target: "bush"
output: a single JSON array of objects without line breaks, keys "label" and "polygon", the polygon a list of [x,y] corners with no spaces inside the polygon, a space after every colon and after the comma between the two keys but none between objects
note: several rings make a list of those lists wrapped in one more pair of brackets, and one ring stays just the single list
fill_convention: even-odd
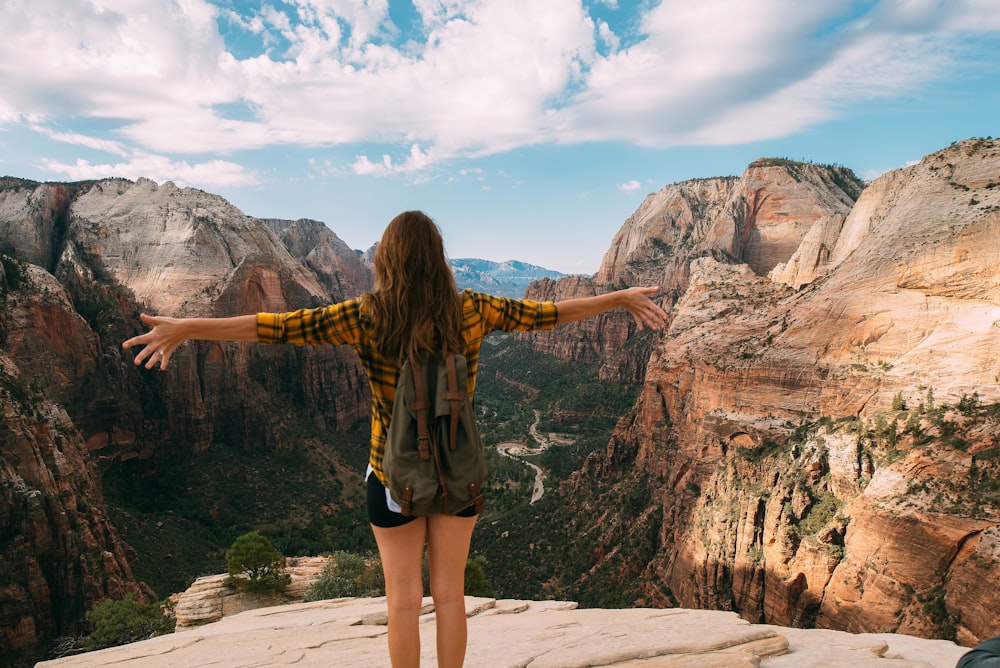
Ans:
[{"label": "bush", "polygon": [[349,597],[377,597],[385,594],[385,580],[380,558],[372,556],[366,557],[352,553],[340,551],[333,554],[332,558],[306,593],[304,600],[309,601]]},{"label": "bush", "polygon": [[485,574],[485,568],[487,561],[485,557],[481,555],[477,555],[467,561],[465,572],[465,594],[469,596],[492,598],[496,596],[496,593]]},{"label": "bush", "polygon": [[290,582],[290,576],[285,571],[286,559],[276,547],[265,537],[257,532],[251,532],[241,536],[234,541],[226,555],[229,575],[248,591],[255,593],[272,592],[282,592]]},{"label": "bush", "polygon": [[134,594],[128,593],[123,599],[117,600],[107,599],[95,605],[86,614],[86,619],[91,629],[90,635],[83,639],[83,649],[90,651],[131,643],[174,632],[175,620],[172,614],[172,603],[167,602],[146,604],[136,603]]}]

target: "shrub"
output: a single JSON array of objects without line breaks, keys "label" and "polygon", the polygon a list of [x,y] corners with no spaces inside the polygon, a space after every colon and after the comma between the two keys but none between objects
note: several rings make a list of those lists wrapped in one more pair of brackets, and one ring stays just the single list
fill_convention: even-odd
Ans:
[{"label": "shrub", "polygon": [[241,536],[234,541],[226,555],[229,575],[247,590],[254,593],[272,592],[282,592],[290,582],[290,577],[285,571],[286,559],[276,547],[265,537],[257,532],[251,532]]},{"label": "shrub", "polygon": [[465,572],[465,594],[469,596],[492,598],[496,596],[496,593],[485,574],[485,568],[487,561],[485,557],[481,555],[477,555],[467,561]]},{"label": "shrub", "polygon": [[86,619],[91,629],[90,635],[83,639],[83,649],[90,651],[131,643],[174,632],[175,620],[172,614],[172,603],[167,602],[146,604],[136,603],[134,594],[129,593],[122,599],[114,600],[108,599],[96,604],[86,614]]},{"label": "shrub", "polygon": [[324,568],[315,582],[310,586],[304,598],[305,601],[312,601],[348,597],[375,597],[385,595],[385,581],[381,561],[377,557],[371,556],[367,557],[353,553],[340,551],[333,554],[332,559]]}]

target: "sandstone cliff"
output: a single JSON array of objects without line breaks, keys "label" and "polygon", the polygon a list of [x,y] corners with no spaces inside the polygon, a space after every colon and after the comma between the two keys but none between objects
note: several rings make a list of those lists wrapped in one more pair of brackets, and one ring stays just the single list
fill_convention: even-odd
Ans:
[{"label": "sandstone cliff", "polygon": [[309,307],[358,294],[370,285],[370,271],[323,225],[307,221],[279,225],[281,238],[264,222],[247,217],[218,196],[141,179],[135,183],[121,179],[65,184],[43,184],[8,178],[0,180],[0,255],[3,259],[0,329],[0,408],[3,412],[3,489],[7,497],[0,523],[4,569],[0,590],[0,648],[5,656],[30,657],[56,635],[74,633],[83,611],[97,600],[132,590],[153,594],[135,582],[126,555],[136,556],[108,522],[100,481],[102,472],[126,466],[136,475],[154,475],[158,464],[191,457],[219,443],[247,449],[293,449],[310,429],[320,439],[326,430],[345,429],[368,414],[368,387],[359,363],[350,351],[322,347],[301,349],[191,342],[179,349],[170,370],[162,374],[136,369],[119,344],[140,330],[139,311],[165,315],[228,315]]},{"label": "sandstone cliff", "polygon": [[[668,310],[688,288],[691,260],[707,255],[723,262],[743,262],[756,274],[765,275],[778,264],[788,262],[810,230],[846,217],[864,186],[849,169],[762,158],[750,165],[741,177],[698,179],[667,186],[648,196],[615,235],[598,271],[591,280],[573,276],[556,282],[543,281],[530,287],[526,296],[538,299],[560,299],[593,294],[628,285],[658,285],[661,291],[658,301]],[[628,314],[612,313],[542,335],[531,336],[536,348],[565,358],[588,362],[605,361],[604,378],[642,379],[650,349],[648,344],[630,346],[629,351],[621,351],[636,329]]]},{"label": "sandstone cliff", "polygon": [[[3,257],[0,281],[0,506],[0,653],[6,666],[17,657],[40,658],[43,642],[69,630],[91,604],[107,597],[119,598],[131,590],[142,597],[148,593],[134,580],[128,560],[136,555],[120,539],[105,510],[99,472],[91,460],[85,437],[60,403],[75,400],[79,394],[70,387],[100,363],[96,337],[73,308],[63,287],[41,268]],[[45,395],[40,388],[52,385],[60,390]]]},{"label": "sandstone cliff", "polygon": [[[918,165],[886,174],[868,186],[852,209],[847,198],[811,216],[811,225],[777,227],[754,244],[734,226],[723,194],[734,181],[713,181],[690,186],[717,196],[699,201],[710,214],[694,238],[721,241],[728,257],[684,258],[680,270],[672,248],[657,266],[624,263],[643,247],[652,258],[651,227],[635,232],[637,218],[649,219],[649,201],[620,232],[599,276],[607,280],[625,274],[638,281],[656,275],[662,265],[679,293],[669,331],[655,343],[635,413],[622,421],[606,452],[594,457],[562,492],[579,511],[595,516],[581,527],[600,559],[584,581],[617,555],[613,542],[625,536],[649,535],[638,600],[658,604],[735,609],[751,621],[873,631],[894,630],[970,643],[997,633],[1000,583],[998,470],[995,464],[997,418],[991,405],[1000,400],[998,269],[1000,265],[1000,141],[969,139],[927,157]],[[642,487],[650,495],[632,515],[591,505],[591,489]],[[784,233],[800,241],[768,250]]]},{"label": "sandstone cliff", "polygon": [[[304,221],[284,227],[287,247],[265,223],[248,217],[218,196],[141,179],[136,183],[113,179],[77,184],[34,184],[20,181],[2,192],[0,250],[46,269],[65,286],[95,349],[90,354],[101,363],[76,360],[72,373],[39,374],[44,394],[66,400],[68,393],[86,391],[91,404],[139,384],[163,403],[142,409],[147,413],[109,421],[96,405],[75,418],[97,423],[83,434],[99,457],[147,457],[159,441],[175,441],[194,451],[204,450],[214,438],[232,438],[252,448],[278,445],[282,438],[277,428],[301,408],[315,407],[308,420],[323,428],[349,425],[366,414],[367,385],[356,358],[342,350],[320,348],[300,351],[231,344],[192,343],[177,351],[173,368],[161,378],[133,372],[118,350],[121,339],[141,329],[135,319],[138,310],[165,315],[229,315],[310,307],[359,293],[370,284],[369,272],[336,236]],[[95,388],[79,381],[90,376],[112,377],[110,391],[93,396]],[[274,399],[274,391],[296,402],[293,411]],[[274,402],[275,415],[266,418],[257,407]],[[26,349],[21,363],[36,364],[40,358]],[[68,364],[57,352],[49,357],[49,364]]]},{"label": "sandstone cliff", "polygon": [[336,301],[352,298],[372,289],[372,271],[347,244],[337,237],[327,225],[321,222],[307,219],[292,221],[273,219],[262,219],[275,233],[293,256],[302,260],[317,275],[330,297]]}]

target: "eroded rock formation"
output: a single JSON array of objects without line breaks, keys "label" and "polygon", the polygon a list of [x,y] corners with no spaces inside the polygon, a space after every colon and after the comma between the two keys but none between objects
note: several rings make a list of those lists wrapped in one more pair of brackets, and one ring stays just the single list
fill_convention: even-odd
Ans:
[{"label": "eroded rock formation", "polygon": [[[788,262],[811,229],[828,225],[831,220],[844,220],[864,186],[849,169],[764,159],[752,163],[741,177],[699,179],[666,186],[648,197],[616,233],[596,275],[591,279],[573,277],[555,281],[542,281],[531,286],[525,296],[538,299],[561,299],[594,294],[627,285],[657,285],[662,290],[658,299],[668,309],[688,290],[691,261],[704,255],[725,263],[742,262],[755,274],[765,275],[778,264]],[[536,349],[578,361],[605,361],[604,379],[641,380],[650,350],[649,345],[632,345],[626,353],[618,355],[636,329],[629,315],[615,312],[549,333],[530,337]]]},{"label": "eroded rock formation", "polygon": [[154,474],[158,462],[190,456],[221,442],[240,448],[288,448],[300,434],[287,426],[300,424],[319,431],[345,429],[368,414],[368,386],[356,357],[344,349],[275,347],[190,342],[178,350],[170,369],[163,373],[137,370],[120,342],[142,330],[137,314],[224,316],[309,307],[358,294],[370,285],[370,272],[336,236],[312,221],[272,222],[282,238],[264,222],[248,217],[218,196],[141,179],[135,183],[121,179],[65,184],[43,184],[8,178],[0,182],[0,403],[4,423],[0,525],[3,579],[0,583],[0,651],[30,660],[56,635],[78,633],[80,616],[94,602],[135,590],[152,599],[153,593],[135,581],[126,556],[136,557],[108,521],[100,482],[101,470],[126,463]]},{"label": "eroded rock formation", "polygon": [[[692,236],[724,240],[725,249],[746,264],[715,256],[688,261],[668,332],[655,343],[635,414],[622,422],[606,453],[592,458],[564,492],[568,500],[584,497],[596,479],[634,485],[637,470],[649,475],[650,511],[632,520],[634,532],[653,515],[662,516],[656,548],[649,552],[641,599],[655,604],[731,608],[754,621],[956,638],[967,644],[1000,632],[996,616],[983,611],[1000,606],[997,546],[1000,500],[996,459],[998,420],[984,405],[1000,402],[998,267],[1000,263],[1000,141],[969,139],[929,156],[915,166],[889,173],[869,185],[854,206],[816,211],[809,225],[779,227],[750,254],[738,234],[696,233],[714,228],[706,221]],[[634,218],[621,231],[600,275],[607,282],[655,275],[657,269],[644,265],[641,274],[620,257],[634,257],[652,231],[634,232]],[[769,254],[766,241],[791,230],[801,241]],[[702,199],[702,209],[727,222],[732,207]],[[599,536],[612,519],[598,510],[592,534]],[[690,186],[722,195],[730,181]],[[676,255],[664,249],[666,266],[676,266]],[[943,411],[942,405],[965,407],[960,411]]]}]

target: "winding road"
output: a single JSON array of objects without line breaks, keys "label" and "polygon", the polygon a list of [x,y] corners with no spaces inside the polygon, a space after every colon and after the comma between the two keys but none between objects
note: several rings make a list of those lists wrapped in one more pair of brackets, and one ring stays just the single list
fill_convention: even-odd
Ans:
[{"label": "winding road", "polygon": [[522,458],[526,456],[540,454],[553,443],[549,439],[538,434],[537,427],[540,421],[541,411],[535,409],[534,413],[535,419],[528,432],[538,445],[532,448],[521,442],[506,442],[497,444],[496,449],[503,455],[516,460],[528,466],[535,471],[535,477],[532,496],[529,505],[535,504],[544,494],[544,473],[542,469],[533,463]]}]

